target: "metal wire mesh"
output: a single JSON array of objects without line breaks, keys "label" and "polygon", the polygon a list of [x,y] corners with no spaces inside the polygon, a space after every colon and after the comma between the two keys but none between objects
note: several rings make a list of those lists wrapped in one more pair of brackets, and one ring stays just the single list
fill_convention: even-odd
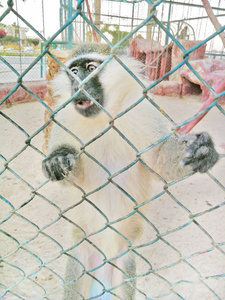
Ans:
[{"label": "metal wire mesh", "polygon": [[[14,14],[39,36],[45,45],[44,51],[22,72],[18,72],[13,65],[0,56],[1,62],[15,74],[17,82],[8,94],[0,100],[1,106],[20,86],[34,97],[35,102],[29,104],[20,114],[16,115],[17,106],[8,109],[4,108],[0,111],[1,128],[6,128],[3,137],[9,137],[1,141],[1,151],[0,155],[1,167],[0,223],[1,227],[0,297],[4,299],[61,299],[63,286],[71,284],[64,279],[64,268],[68,257],[74,259],[70,254],[70,250],[80,246],[76,245],[71,246],[65,232],[67,227],[79,226],[70,219],[69,214],[77,204],[69,207],[66,202],[66,190],[63,190],[64,196],[60,198],[62,191],[41,175],[41,162],[45,156],[41,150],[43,139],[43,130],[53,122],[78,139],[74,134],[55,119],[56,114],[70,103],[74,98],[66,99],[65,103],[54,111],[24,84],[24,78],[40,61],[45,55],[49,55],[64,68],[66,67],[49,50],[51,44],[60,33],[79,17],[91,26],[111,48],[111,54],[100,67],[99,71],[114,57],[139,83],[143,89],[143,97],[120,114],[113,117],[104,109],[110,120],[106,129],[86,143],[80,140],[82,154],[87,156],[108,174],[107,181],[96,189],[87,193],[81,189],[82,201],[88,204],[90,208],[98,211],[99,217],[103,218],[105,225],[95,232],[88,234],[81,228],[83,240],[103,256],[103,263],[96,268],[88,270],[80,263],[83,270],[82,276],[93,277],[102,286],[102,292],[96,295],[91,295],[89,299],[102,299],[104,293],[116,297],[118,288],[128,282],[132,285],[136,280],[136,299],[224,299],[225,256],[224,215],[225,180],[221,170],[225,170],[223,158],[213,170],[203,175],[191,174],[172,182],[166,182],[165,178],[160,177],[160,186],[153,197],[140,204],[129,193],[116,183],[115,178],[139,162],[152,173],[159,177],[141,158],[144,153],[176,134],[176,130],[209,111],[205,122],[213,125],[217,122],[224,124],[225,110],[219,103],[220,98],[225,95],[225,90],[218,92],[199,74],[188,59],[191,53],[224,31],[225,25],[187,51],[179,41],[165,26],[155,13],[165,0],[147,1],[151,8],[149,16],[118,42],[114,46],[89,19],[82,10],[83,0],[77,1],[77,9],[64,25],[48,40],[30,24],[14,9],[12,0],[7,1],[8,7],[0,17],[0,22],[9,14]],[[179,48],[183,53],[183,60],[161,77],[146,87],[114,53],[126,41],[146,25],[150,21],[154,21]],[[187,111],[184,119],[174,118],[173,113],[176,104],[171,99],[172,109],[169,104],[165,110],[163,99],[158,101],[151,97],[147,93],[178,70],[185,64],[213,95],[213,103],[198,113]],[[171,127],[171,132],[145,149],[138,151],[129,139],[121,133],[114,122],[144,100],[145,99],[164,115]],[[107,287],[95,277],[94,271],[108,264],[122,272],[124,271],[115,264],[115,258],[107,258],[104,252],[92,242],[92,237],[110,229],[127,241],[128,246],[119,258],[130,252],[144,265],[142,271],[114,287]],[[103,164],[88,152],[88,146],[106,134],[110,130],[115,130],[136,154],[136,160],[112,175]],[[105,188],[109,183],[126,195],[133,204],[132,213],[110,222],[108,218],[89,198],[95,193]],[[114,225],[119,222],[130,219],[134,214],[145,220],[149,234],[141,244],[133,245]],[[45,123],[36,115],[41,115],[47,109],[50,113],[50,120]],[[197,201],[200,194],[205,192],[209,193],[202,204]],[[218,137],[224,136],[223,128],[211,130]],[[25,115],[29,119],[28,126],[23,128],[20,124]],[[149,207],[148,215],[142,212]],[[15,144],[10,147],[10,142]]]}]

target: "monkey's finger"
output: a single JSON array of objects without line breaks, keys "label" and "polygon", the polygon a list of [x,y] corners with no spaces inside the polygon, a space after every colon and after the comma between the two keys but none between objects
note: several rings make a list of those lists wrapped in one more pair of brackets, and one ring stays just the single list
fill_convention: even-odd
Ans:
[{"label": "monkey's finger", "polygon": [[209,147],[211,147],[211,146],[207,141],[205,144],[205,139],[201,137],[199,138],[198,138],[192,143],[187,144],[186,151],[185,149],[186,156],[191,157],[191,156],[196,157],[200,157],[207,155],[209,151]]},{"label": "monkey's finger", "polygon": [[196,157],[194,158],[199,158],[197,159],[203,158],[208,156],[210,151],[209,152],[209,148],[205,146],[201,146],[203,147],[198,148],[197,151],[196,151],[194,156]]},{"label": "monkey's finger", "polygon": [[197,172],[204,173],[206,172],[214,166],[217,161],[218,161],[219,157],[218,153],[215,151],[209,150],[211,149],[205,146],[202,146],[196,151],[193,157],[188,157],[184,158],[181,162],[181,165],[189,165],[192,171]]},{"label": "monkey's finger", "polygon": [[72,154],[68,154],[66,157],[67,160],[68,170],[71,171],[75,164],[75,162],[74,155]]},{"label": "monkey's finger", "polygon": [[51,159],[51,168],[50,166],[52,176],[51,177],[51,178],[53,181],[58,180],[62,180],[64,178],[63,174],[63,170],[62,166],[61,159],[60,157],[55,157]]},{"label": "monkey's finger", "polygon": [[[196,150],[195,147],[188,147],[190,148],[186,149],[185,154],[186,157],[181,161],[181,165],[184,166],[189,165],[193,171],[199,171],[199,167],[200,168],[206,169],[205,168],[201,166],[207,165],[209,150],[207,147],[203,146]],[[205,172],[207,171],[202,171]]]},{"label": "monkey's finger", "polygon": [[185,150],[185,157],[190,158],[194,156],[196,149],[192,146],[194,145],[187,147]]},{"label": "monkey's finger", "polygon": [[207,132],[204,132],[202,133],[198,135],[197,134],[198,140],[198,144],[200,145],[209,144],[207,143],[212,143],[212,139],[211,138]]},{"label": "monkey's finger", "polygon": [[180,165],[183,166],[189,165],[193,160],[191,159],[193,158],[186,158],[188,157],[185,158],[180,161]]},{"label": "monkey's finger", "polygon": [[200,146],[195,143],[194,144],[187,146],[185,150],[185,157],[191,158],[191,157],[199,159],[204,157],[208,155],[209,151],[209,148],[205,146]]},{"label": "monkey's finger", "polygon": [[179,163],[183,166],[189,166],[192,171],[197,172],[203,173],[207,171],[208,169],[207,163],[206,163],[202,160],[195,159],[191,158],[185,158]]},{"label": "monkey's finger", "polygon": [[202,160],[202,159],[200,160],[195,160],[191,163],[189,165],[192,170],[192,171],[197,172],[204,173],[208,171],[208,169],[212,166],[208,164],[207,160]]},{"label": "monkey's finger", "polygon": [[60,164],[60,165],[62,172],[63,175],[68,175],[70,171],[71,171],[73,167],[75,162],[74,161],[74,156],[71,154],[69,154],[65,156],[60,156],[58,157]]},{"label": "monkey's finger", "polygon": [[178,140],[178,141],[180,144],[186,142],[187,144],[187,146],[189,146],[193,144],[197,139],[197,136],[195,135],[183,135],[185,136],[181,136]]},{"label": "monkey's finger", "polygon": [[58,156],[57,159],[58,160],[57,163],[57,167],[58,171],[62,173],[62,175],[67,175],[69,173],[69,169],[68,162],[67,158],[63,156]]},{"label": "monkey's finger", "polygon": [[61,180],[65,178],[63,177],[69,174],[69,173],[72,169],[74,165],[74,155],[70,154],[69,154],[65,156],[59,155],[57,156],[51,160],[51,166],[53,171],[56,178],[56,180]]},{"label": "monkey's finger", "polygon": [[49,160],[47,159],[45,160],[44,160],[42,164],[42,168],[44,173],[47,178],[53,180],[51,181],[56,181],[56,176],[55,178],[54,172],[52,172],[51,168],[51,164]]}]

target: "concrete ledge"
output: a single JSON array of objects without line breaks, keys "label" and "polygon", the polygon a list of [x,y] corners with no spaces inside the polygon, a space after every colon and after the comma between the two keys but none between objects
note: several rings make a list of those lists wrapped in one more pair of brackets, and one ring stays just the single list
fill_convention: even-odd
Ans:
[{"label": "concrete ledge", "polygon": [[[5,105],[11,105],[17,103],[28,102],[37,100],[32,96],[32,95],[21,87],[20,87],[3,103],[3,107]],[[24,82],[23,85],[27,88],[39,98],[44,101],[44,97],[47,91],[47,86],[46,81],[36,81],[34,82]],[[0,101],[6,96],[7,96],[10,91],[14,88],[16,84],[15,83],[13,84],[8,84],[0,85]]]},{"label": "concrete ledge", "polygon": [[[155,88],[148,90],[152,93],[156,95],[165,96],[176,97],[181,95],[181,84],[177,83],[179,82],[171,81],[164,81],[159,83],[154,87]],[[154,81],[150,82],[153,83],[153,82]]]}]

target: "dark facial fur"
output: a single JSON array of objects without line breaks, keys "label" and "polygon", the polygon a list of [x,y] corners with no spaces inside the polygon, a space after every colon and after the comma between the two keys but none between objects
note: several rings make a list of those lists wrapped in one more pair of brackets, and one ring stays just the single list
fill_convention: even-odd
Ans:
[{"label": "dark facial fur", "polygon": [[[69,68],[72,72],[76,74],[81,80],[83,80],[100,65],[103,61],[97,61],[92,59],[84,58],[79,58],[81,59],[76,59],[70,63]],[[101,110],[85,93],[81,91],[73,100],[76,110],[81,114],[86,117],[90,117],[98,114]],[[99,80],[98,74],[89,80],[84,86],[84,90],[95,99],[98,103],[102,105],[104,104],[103,89]],[[72,92],[71,90],[72,95],[78,91],[79,82],[71,76],[70,76],[72,87]]]}]

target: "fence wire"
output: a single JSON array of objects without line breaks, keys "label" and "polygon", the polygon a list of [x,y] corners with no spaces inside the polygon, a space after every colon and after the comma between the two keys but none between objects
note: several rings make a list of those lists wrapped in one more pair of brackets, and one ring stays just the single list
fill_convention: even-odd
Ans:
[{"label": "fence wire", "polygon": [[[66,205],[66,190],[45,179],[41,172],[41,161],[46,157],[42,150],[43,130],[54,122],[69,134],[73,134],[54,118],[58,112],[68,105],[74,98],[66,99],[63,105],[54,110],[28,88],[24,82],[27,74],[47,55],[56,61],[65,69],[64,65],[50,50],[50,45],[67,27],[79,17],[91,26],[111,48],[111,54],[99,68],[103,68],[114,57],[121,65],[143,87],[143,98],[114,118],[104,108],[104,112],[110,119],[108,128],[87,142],[80,141],[82,154],[87,156],[101,167],[108,175],[107,182],[87,194],[81,189],[82,199],[105,220],[105,226],[95,232],[87,233],[81,228],[83,235],[82,241],[89,243],[103,258],[103,263],[92,269],[88,270],[78,261],[83,269],[82,275],[92,277],[101,287],[101,293],[90,295],[89,299],[109,299],[113,296],[118,299],[116,290],[127,282],[132,285],[136,292],[135,299],[225,299],[225,237],[224,233],[225,201],[224,161],[223,156],[212,170],[203,175],[191,174],[172,182],[168,182],[148,166],[142,159],[142,155],[159,144],[176,134],[176,130],[208,112],[206,119],[211,125],[224,124],[225,111],[219,101],[225,94],[225,90],[216,91],[193,66],[189,58],[192,53],[225,30],[224,25],[201,42],[187,50],[158,17],[156,11],[166,0],[145,1],[152,7],[148,17],[117,43],[113,45],[101,31],[90,20],[84,13],[82,9],[83,0],[78,0],[75,12],[53,36],[47,39],[16,11],[12,0],[8,0],[6,9],[0,17],[0,23],[10,14],[15,15],[41,39],[45,46],[43,52],[34,59],[25,69],[19,72],[13,64],[1,57],[1,63],[13,72],[17,81],[9,93],[0,100],[2,107],[0,112],[2,137],[0,143],[1,206],[0,215],[1,250],[0,271],[0,299],[62,299],[63,286],[72,284],[64,279],[64,271],[67,258],[73,258],[70,251],[80,245],[71,245],[65,232],[67,227],[79,226],[70,219],[69,214],[75,207]],[[115,54],[120,46],[146,25],[150,21],[156,23],[183,53],[183,60],[169,71],[146,87]],[[186,66],[213,95],[213,102],[195,115],[195,110],[187,111],[184,119],[174,117],[173,111],[178,104],[171,99],[167,109],[163,107],[164,101],[158,102],[147,93],[182,67]],[[171,127],[171,132],[148,147],[139,151],[117,127],[115,121],[144,100],[145,99],[164,115]],[[92,237],[109,229],[112,230],[123,239],[127,241],[128,247],[118,258],[122,257],[131,252],[143,265],[143,269],[133,277],[127,278],[119,285],[108,287],[96,277],[94,271],[108,264],[125,274],[115,263],[115,258],[107,258],[103,250],[92,242]],[[88,145],[95,142],[110,130],[115,130],[121,137],[136,153],[136,160],[112,175],[102,163],[88,153]],[[161,186],[151,198],[140,204],[116,183],[115,178],[136,164],[140,161],[143,166],[160,179]],[[109,183],[126,195],[133,204],[133,211],[119,219],[112,221],[89,199],[91,195],[105,188]],[[140,244],[134,245],[113,225],[121,221],[131,219],[135,213],[147,223],[150,238]],[[36,100],[22,109],[23,104],[7,108],[4,105],[8,98],[21,87]],[[224,136],[224,127],[211,129],[216,137]],[[40,117],[46,109],[50,112],[50,120],[45,123]],[[22,126],[24,117],[28,119],[28,126]],[[150,213],[142,213],[145,209]],[[103,298],[106,293],[109,298]],[[61,198],[62,190],[65,195]]]}]

